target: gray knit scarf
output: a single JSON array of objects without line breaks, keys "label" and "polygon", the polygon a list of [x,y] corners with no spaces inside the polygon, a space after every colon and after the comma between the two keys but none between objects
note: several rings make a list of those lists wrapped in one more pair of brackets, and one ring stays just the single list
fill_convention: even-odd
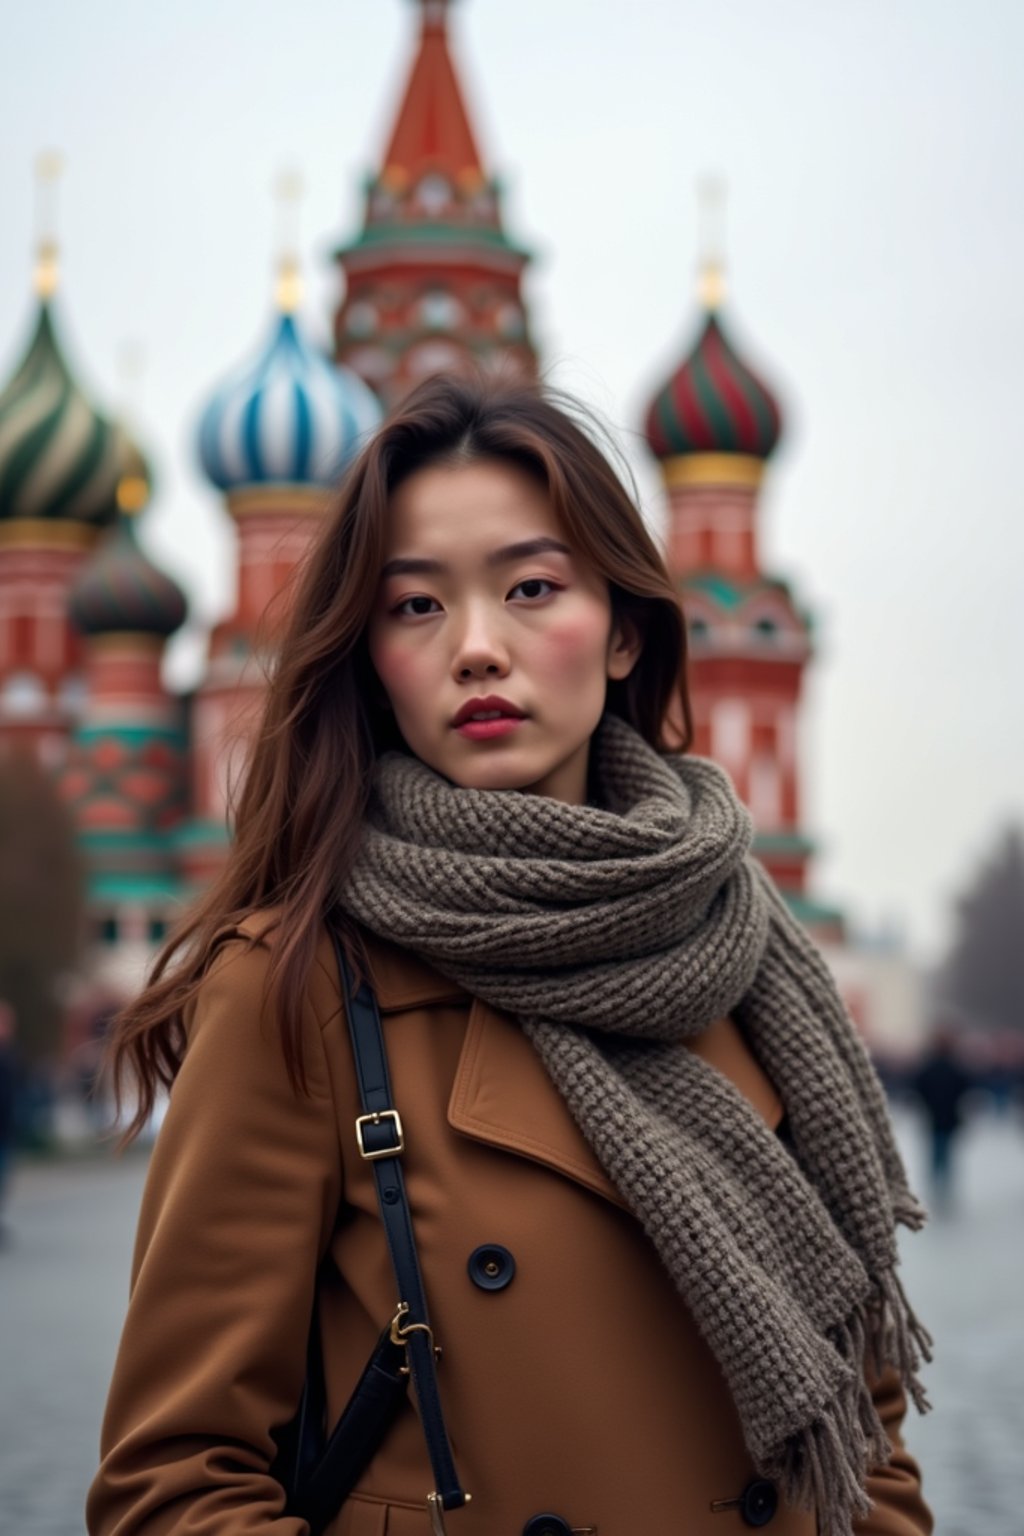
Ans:
[{"label": "gray knit scarf", "polygon": [[[878,1077],[841,1003],[829,970],[760,865],[751,858],[752,823],[724,771],[706,759],[655,751],[624,719],[606,712],[591,739],[591,802],[575,806],[533,793],[462,788],[403,751],[387,751],[376,762],[359,855],[339,890],[340,905],[373,932],[410,949],[476,995],[516,1016],[601,1163],[643,1226],[726,1375],[754,1466],[798,1506],[817,1509],[821,1536],[849,1536],[852,1518],[870,1510],[864,1479],[892,1450],[863,1377],[868,1345],[876,1371],[893,1361],[919,1412],[931,1407],[916,1373],[933,1340],[910,1309],[897,1273],[896,1224],[919,1229],[926,1214],[909,1189]],[[725,1075],[679,1044],[730,1013],[783,1100],[791,1132],[789,1149]]]}]

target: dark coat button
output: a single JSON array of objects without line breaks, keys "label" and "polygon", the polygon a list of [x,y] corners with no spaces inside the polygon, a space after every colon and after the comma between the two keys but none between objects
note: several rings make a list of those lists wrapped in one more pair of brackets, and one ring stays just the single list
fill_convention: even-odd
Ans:
[{"label": "dark coat button", "polygon": [[766,1479],[755,1479],[749,1483],[743,1491],[740,1501],[740,1514],[745,1523],[753,1527],[765,1526],[775,1517],[778,1505],[778,1493],[774,1483]]},{"label": "dark coat button", "polygon": [[475,1285],[487,1290],[500,1290],[507,1286],[514,1277],[516,1267],[513,1255],[507,1248],[496,1244],[486,1244],[478,1247],[471,1253],[467,1262],[468,1273]]},{"label": "dark coat button", "polygon": [[523,1529],[522,1536],[572,1536],[572,1529],[566,1521],[556,1514],[545,1513],[536,1515],[529,1520]]}]

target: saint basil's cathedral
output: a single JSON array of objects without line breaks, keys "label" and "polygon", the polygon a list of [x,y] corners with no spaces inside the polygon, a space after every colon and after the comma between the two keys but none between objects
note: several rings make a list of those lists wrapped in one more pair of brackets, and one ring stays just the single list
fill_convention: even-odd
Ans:
[{"label": "saint basil's cathedral", "polygon": [[[199,415],[196,448],[204,473],[222,496],[237,536],[237,602],[212,631],[200,682],[187,696],[170,692],[162,680],[164,647],[188,616],[184,592],[144,552],[136,532],[151,490],[146,461],[124,427],[85,396],[60,348],[56,247],[43,240],[36,259],[36,314],[25,353],[0,385],[0,751],[27,746],[54,776],[74,814],[89,873],[89,907],[95,971],[127,988],[186,900],[212,876],[228,846],[227,790],[244,761],[246,728],[255,714],[280,621],[280,594],[318,527],[334,483],[390,405],[427,374],[481,370],[531,380],[539,369],[521,284],[530,257],[503,228],[500,183],[483,165],[450,51],[449,0],[419,0],[412,64],[379,167],[366,181],[362,228],[336,251],[343,293],[333,321],[334,355],[328,358],[302,334],[297,260],[281,260],[272,322],[258,350],[216,383]],[[802,826],[797,739],[803,674],[812,654],[812,625],[786,580],[761,568],[758,493],[782,429],[778,402],[729,341],[719,265],[703,266],[693,344],[648,404],[643,435],[663,478],[667,508],[664,548],[688,621],[696,751],[725,765],[755,817],[758,853],[815,937],[832,947],[844,938],[840,912],[815,901],[807,886],[811,841]]]}]

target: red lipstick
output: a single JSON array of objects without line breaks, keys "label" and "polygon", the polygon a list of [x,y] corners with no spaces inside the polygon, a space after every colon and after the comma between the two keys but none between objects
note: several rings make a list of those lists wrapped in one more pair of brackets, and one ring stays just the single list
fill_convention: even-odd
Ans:
[{"label": "red lipstick", "polygon": [[[506,699],[496,695],[490,695],[470,699],[464,702],[452,720],[451,725],[469,739],[483,740],[506,735],[515,730],[526,717],[523,711]],[[487,719],[474,719],[470,717],[481,714],[493,716]]]}]

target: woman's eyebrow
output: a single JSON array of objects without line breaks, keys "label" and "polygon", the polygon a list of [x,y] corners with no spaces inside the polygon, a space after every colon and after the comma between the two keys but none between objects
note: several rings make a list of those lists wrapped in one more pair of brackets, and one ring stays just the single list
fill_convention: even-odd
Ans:
[{"label": "woman's eyebrow", "polygon": [[[485,566],[494,567],[547,552],[558,552],[571,557],[572,550],[559,540],[549,536],[541,536],[518,542],[490,552],[485,556]],[[434,559],[422,557],[398,557],[386,563],[379,574],[382,579],[395,575],[432,574],[447,574],[451,568],[445,563]]]}]

